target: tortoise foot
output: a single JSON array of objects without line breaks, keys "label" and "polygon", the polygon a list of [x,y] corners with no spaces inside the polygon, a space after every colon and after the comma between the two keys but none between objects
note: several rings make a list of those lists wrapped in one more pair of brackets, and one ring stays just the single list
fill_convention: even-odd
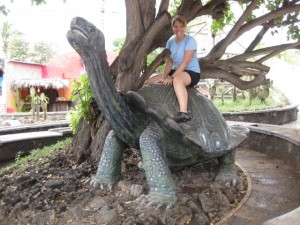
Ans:
[{"label": "tortoise foot", "polygon": [[95,176],[90,182],[90,185],[96,188],[98,188],[104,190],[112,190],[112,186],[113,187],[115,183],[111,181],[109,181],[99,178]]},{"label": "tortoise foot", "polygon": [[237,175],[236,170],[230,167],[231,168],[221,168],[218,173],[216,177],[215,178],[215,182],[223,183],[227,186],[232,186],[236,187],[237,186],[241,183],[239,177]]}]

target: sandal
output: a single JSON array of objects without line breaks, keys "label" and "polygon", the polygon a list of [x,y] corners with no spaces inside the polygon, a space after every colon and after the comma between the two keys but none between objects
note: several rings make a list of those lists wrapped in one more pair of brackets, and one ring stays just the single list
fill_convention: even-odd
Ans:
[{"label": "sandal", "polygon": [[192,117],[191,116],[189,113],[182,112],[178,112],[176,116],[173,117],[173,121],[174,120],[177,122],[186,122],[190,120],[191,120]]}]

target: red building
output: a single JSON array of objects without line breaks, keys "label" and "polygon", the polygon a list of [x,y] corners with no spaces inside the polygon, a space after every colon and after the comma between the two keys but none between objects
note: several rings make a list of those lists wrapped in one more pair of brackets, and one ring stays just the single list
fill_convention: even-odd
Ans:
[{"label": "red building", "polygon": [[[30,101],[30,88],[33,86],[38,94],[43,93],[49,98],[48,111],[67,111],[71,103],[71,95],[70,82],[77,79],[81,74],[85,73],[84,66],[79,55],[75,52],[70,52],[56,57],[44,65],[40,64],[12,61],[7,62],[4,69],[2,85],[2,93],[0,93],[0,106],[4,107],[6,112],[10,113],[11,112],[25,111],[29,111],[31,106]],[[108,53],[108,61],[110,65],[118,54],[111,52],[113,53]]]}]

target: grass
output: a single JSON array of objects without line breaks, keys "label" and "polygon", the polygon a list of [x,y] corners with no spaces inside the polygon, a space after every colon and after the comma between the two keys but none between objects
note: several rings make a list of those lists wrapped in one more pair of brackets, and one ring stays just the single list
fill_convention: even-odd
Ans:
[{"label": "grass", "polygon": [[72,141],[72,138],[67,138],[67,139],[60,141],[59,141],[55,144],[41,148],[33,149],[28,156],[23,156],[21,152],[17,154],[16,159],[15,157],[15,162],[10,165],[10,166],[0,169],[0,174],[4,172],[6,170],[14,168],[15,169],[15,173],[18,174],[22,173],[25,169],[32,165],[37,166],[49,161],[49,159],[53,158],[59,150],[67,149],[70,145]]},{"label": "grass", "polygon": [[280,92],[273,89],[270,89],[270,94],[268,98],[266,99],[264,103],[263,103],[257,98],[253,99],[251,105],[250,103],[248,93],[245,93],[245,98],[243,98],[241,94],[239,94],[236,101],[235,101],[231,98],[224,99],[224,105],[221,100],[221,99],[218,98],[213,100],[213,102],[220,112],[232,112],[253,111],[262,110],[276,108],[281,108],[289,104],[288,99]]}]

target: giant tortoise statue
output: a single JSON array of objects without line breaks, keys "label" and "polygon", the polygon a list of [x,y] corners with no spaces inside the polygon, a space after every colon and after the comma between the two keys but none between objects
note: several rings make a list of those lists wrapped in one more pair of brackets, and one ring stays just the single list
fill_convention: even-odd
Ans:
[{"label": "giant tortoise statue", "polygon": [[192,118],[189,122],[177,123],[172,118],[178,110],[177,100],[172,87],[161,84],[154,84],[145,86],[136,92],[132,91],[121,93],[117,91],[110,74],[106,55],[104,35],[94,25],[82,18],[76,17],[71,22],[71,27],[67,35],[68,40],[71,45],[79,54],[83,60],[96,101],[99,107],[112,129],[106,139],[96,175],[91,182],[92,185],[105,189],[111,189],[118,181],[121,171],[121,161],[124,150],[129,147],[140,149],[142,158],[142,164],[150,190],[147,199],[152,202],[167,203],[173,204],[177,202],[176,187],[169,168],[174,167],[198,164],[198,163],[217,158],[219,162],[219,169],[215,180],[235,185],[239,182],[235,166],[235,148],[247,137],[248,129],[242,126],[229,126],[211,101],[193,88],[188,89],[189,96],[188,105]]}]

